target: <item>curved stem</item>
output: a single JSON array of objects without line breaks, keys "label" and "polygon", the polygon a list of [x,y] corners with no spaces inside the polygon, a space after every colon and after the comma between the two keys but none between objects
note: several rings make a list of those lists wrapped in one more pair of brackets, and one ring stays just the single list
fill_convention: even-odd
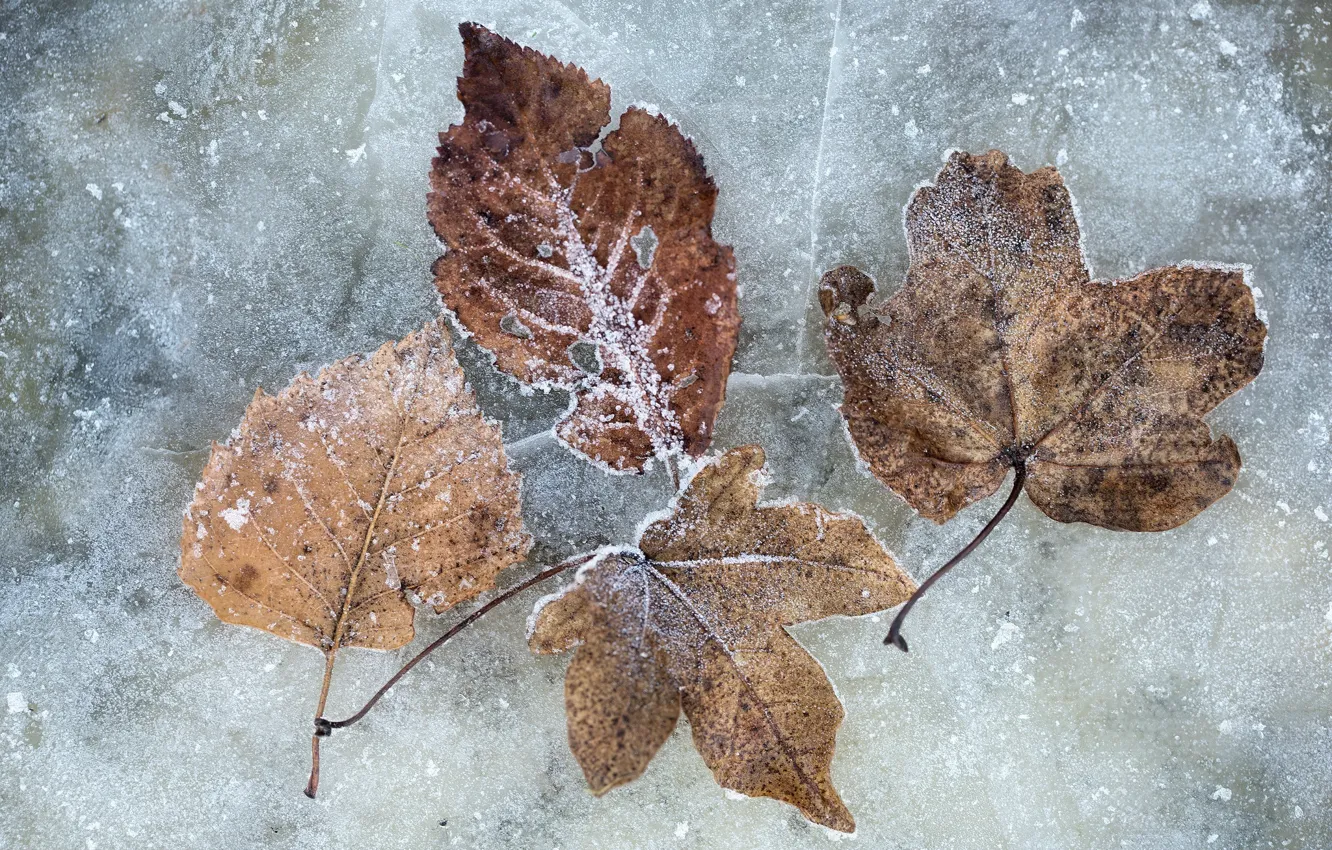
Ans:
[{"label": "curved stem", "polygon": [[594,553],[577,556],[545,570],[503,592],[463,619],[422,650],[387,680],[363,706],[359,711],[344,720],[330,721],[319,715],[315,720],[315,739],[328,736],[332,730],[350,726],[361,720],[400,679],[423,660],[459,632],[505,601],[549,578],[590,561],[596,555]]},{"label": "curved stem", "polygon": [[901,633],[901,627],[907,615],[916,603],[935,582],[965,558],[983,542],[1003,519],[1016,503],[1025,482],[1026,468],[1024,463],[1019,462],[1015,467],[1015,477],[1011,492],[1002,506],[994,516],[970,542],[950,560],[926,579],[912,595],[895,617],[885,638],[883,643],[895,645],[904,652],[908,652],[908,645]]}]

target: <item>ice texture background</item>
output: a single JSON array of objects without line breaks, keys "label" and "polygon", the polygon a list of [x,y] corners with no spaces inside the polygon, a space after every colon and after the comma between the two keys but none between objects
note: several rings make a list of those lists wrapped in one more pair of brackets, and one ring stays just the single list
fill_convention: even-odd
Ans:
[{"label": "ice texture background", "polygon": [[[459,21],[475,20],[609,81],[616,105],[654,103],[694,138],[721,190],[715,233],[736,248],[744,326],[716,448],[761,441],[774,474],[768,493],[859,512],[918,578],[963,544],[997,507],[1001,494],[938,528],[858,471],[835,410],[841,389],[823,349],[813,291],[823,269],[853,261],[891,291],[906,270],[901,211],[913,187],[934,176],[947,149],[1005,149],[1023,169],[1058,163],[1076,200],[1093,272],[1109,278],[1184,259],[1247,264],[1271,330],[1264,373],[1210,418],[1239,443],[1246,464],[1234,492],[1180,530],[1132,535],[1049,521],[1024,499],[1001,529],[912,615],[910,656],[880,646],[886,617],[830,620],[794,630],[826,668],[846,707],[833,776],[860,826],[851,843],[873,848],[1332,848],[1332,449],[1329,445],[1332,345],[1332,6],[1303,2],[870,2],[515,0],[511,2],[43,2],[2,0],[0,18],[0,686],[0,849],[185,847],[820,848],[837,837],[774,801],[737,799],[715,786],[682,725],[639,782],[593,799],[565,745],[561,659],[529,656],[522,629],[535,592],[486,618],[399,686],[363,725],[328,740],[320,800],[303,798],[311,714],[323,665],[317,651],[223,623],[176,578],[180,517],[214,439],[226,438],[258,385],[276,392],[297,373],[406,334],[439,310],[428,269],[438,250],[423,211],[435,133],[458,119]],[[629,537],[641,518],[669,502],[667,475],[608,478],[549,436],[566,398],[523,395],[466,342],[459,351],[486,412],[501,421],[521,472],[535,562]],[[343,652],[329,713],[349,712],[417,647],[395,653]],[[419,647],[456,616],[419,617]]]}]

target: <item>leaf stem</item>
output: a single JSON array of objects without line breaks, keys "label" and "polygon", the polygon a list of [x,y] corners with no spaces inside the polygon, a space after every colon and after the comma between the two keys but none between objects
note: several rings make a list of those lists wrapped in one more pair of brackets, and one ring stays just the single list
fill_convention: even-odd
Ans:
[{"label": "leaf stem", "polygon": [[[319,737],[316,733],[311,740],[312,754],[311,765],[311,772],[304,792],[307,797],[314,799],[318,790],[320,771],[320,746]],[[326,656],[326,663],[320,695],[316,709],[316,723],[324,711],[330,687],[336,651],[327,651]]]},{"label": "leaf stem", "polygon": [[1015,465],[1015,476],[1011,492],[997,513],[967,545],[950,560],[931,575],[922,583],[896,615],[884,640],[885,644],[895,645],[904,652],[908,652],[908,645],[901,633],[901,627],[906,617],[916,603],[934,583],[975,550],[991,533],[1013,507],[1022,491],[1026,476],[1026,464],[1018,461]]},{"label": "leaf stem", "polygon": [[[322,716],[322,701],[320,707],[320,715],[315,718],[315,741],[330,734],[332,730],[350,726],[361,720],[398,681],[419,663],[454,636],[500,604],[547,579],[592,560],[596,552],[577,556],[542,571],[498,595],[459,622],[422,650],[389,678],[357,712],[344,720],[330,721]],[[318,750],[316,742],[315,746],[316,766]]]}]

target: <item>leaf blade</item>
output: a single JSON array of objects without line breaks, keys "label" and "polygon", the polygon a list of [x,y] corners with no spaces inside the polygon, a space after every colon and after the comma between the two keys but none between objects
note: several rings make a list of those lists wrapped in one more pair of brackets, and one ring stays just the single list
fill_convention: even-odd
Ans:
[{"label": "leaf blade", "polygon": [[[587,147],[609,120],[609,89],[580,70],[512,43],[473,24],[463,29],[467,58],[459,92],[467,109],[464,121],[445,132],[432,168],[427,217],[448,250],[434,265],[436,284],[447,307],[495,358],[497,367],[526,384],[564,389],[576,395],[574,410],[556,426],[556,434],[568,447],[614,470],[640,472],[651,458],[683,451],[698,457],[710,442],[712,425],[722,402],[739,326],[733,252],[710,235],[717,191],[692,143],[670,121],[637,108],[628,109],[595,156]],[[591,374],[572,352],[578,344],[595,349],[601,370]],[[648,262],[630,244],[649,231],[658,242]]]},{"label": "leaf blade", "polygon": [[[1238,453],[1228,437],[1214,440],[1202,416],[1258,375],[1266,329],[1258,318],[1242,271],[1181,265],[1152,270],[1125,281],[1091,281],[1086,271],[1073,205],[1057,171],[1047,167],[1025,175],[996,150],[983,155],[953,154],[935,182],[914,194],[905,216],[913,261],[904,287],[879,307],[865,308],[874,284],[853,268],[830,270],[821,286],[829,349],[848,388],[843,413],[856,446],[877,477],[923,515],[940,522],[998,488],[1008,465],[1027,464],[1026,493],[1052,518],[1126,530],[1161,530],[1182,524],[1230,490],[1240,467]],[[996,438],[988,459],[981,437]]]},{"label": "leaf blade", "polygon": [[[573,586],[541,603],[530,625],[529,644],[534,652],[551,653],[578,646],[570,671],[580,677],[576,695],[565,682],[571,746],[591,783],[620,755],[623,739],[642,741],[644,732],[609,734],[603,721],[598,735],[584,735],[595,715],[582,683],[595,679],[579,659],[604,667],[618,656],[651,665],[651,674],[639,670],[639,678],[659,677],[670,683],[692,724],[695,744],[721,785],[754,796],[767,796],[795,805],[812,821],[849,832],[855,824],[831,782],[831,757],[843,711],[820,665],[786,634],[782,625],[835,615],[857,615],[889,607],[907,598],[913,585],[857,518],[830,514],[817,505],[760,505],[758,501],[763,452],[755,445],[732,450],[698,472],[679,499],[671,517],[648,526],[640,540],[640,552],[613,552],[581,569]],[[624,705],[627,700],[604,671],[598,680],[600,705]],[[661,742],[649,733],[651,746],[635,750],[650,755]],[[638,775],[646,762],[635,759],[633,777]]]},{"label": "leaf blade", "polygon": [[[317,376],[302,375],[275,397],[258,392],[229,444],[215,446],[193,500],[183,518],[179,576],[227,622],[258,628],[333,653],[346,645],[393,650],[414,637],[409,593],[439,597],[437,611],[489,588],[499,570],[521,559],[530,545],[518,512],[518,478],[508,470],[498,432],[476,409],[445,333],[431,322],[399,343],[387,343],[371,355],[347,358],[321,370]],[[418,533],[440,519],[454,501],[471,503],[465,519],[431,537]],[[433,494],[427,501],[409,501],[394,492],[399,472],[417,473],[412,489]]]}]

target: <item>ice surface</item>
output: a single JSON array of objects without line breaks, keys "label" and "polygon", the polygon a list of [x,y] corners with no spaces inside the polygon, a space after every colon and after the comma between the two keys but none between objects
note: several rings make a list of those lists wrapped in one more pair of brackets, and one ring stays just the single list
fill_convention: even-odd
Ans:
[{"label": "ice surface", "polygon": [[[1332,447],[1329,443],[1332,346],[1332,6],[1309,3],[787,2],[294,2],[0,4],[0,692],[0,847],[823,847],[830,835],[774,801],[737,800],[718,789],[680,729],[638,783],[593,799],[565,745],[561,658],[532,658],[523,642],[525,602],[499,609],[402,683],[363,725],[328,740],[320,800],[303,798],[310,716],[322,667],[315,651],[221,623],[175,578],[179,518],[213,440],[226,437],[258,384],[276,391],[297,372],[410,332],[438,310],[428,270],[437,249],[423,212],[433,134],[462,115],[452,90],[462,59],[455,24],[468,18],[582,66],[613,85],[615,106],[650,102],[692,134],[721,190],[715,233],[736,248],[745,323],[717,448],[761,440],[773,472],[768,498],[790,495],[861,513],[917,577],[966,542],[997,506],[991,500],[938,528],[859,472],[834,408],[841,391],[823,351],[813,294],[819,271],[854,261],[891,291],[907,268],[900,213],[913,186],[933,178],[946,149],[1005,148],[1022,168],[1058,163],[1075,195],[1094,272],[1112,277],[1179,260],[1248,263],[1271,329],[1264,374],[1211,417],[1246,458],[1236,491],[1178,531],[1142,536],[1052,523],[1024,500],[994,536],[912,614],[910,656],[880,647],[886,617],[803,625],[795,633],[825,665],[847,708],[833,774],[869,848],[1332,847]],[[568,402],[561,394],[525,396],[467,342],[460,353],[485,411],[505,424],[541,560],[624,538],[671,494],[664,468],[641,478],[603,475],[557,445],[548,430]],[[330,701],[334,715],[351,709],[413,650],[345,653]],[[419,644],[447,628],[448,618],[421,618]]]}]

